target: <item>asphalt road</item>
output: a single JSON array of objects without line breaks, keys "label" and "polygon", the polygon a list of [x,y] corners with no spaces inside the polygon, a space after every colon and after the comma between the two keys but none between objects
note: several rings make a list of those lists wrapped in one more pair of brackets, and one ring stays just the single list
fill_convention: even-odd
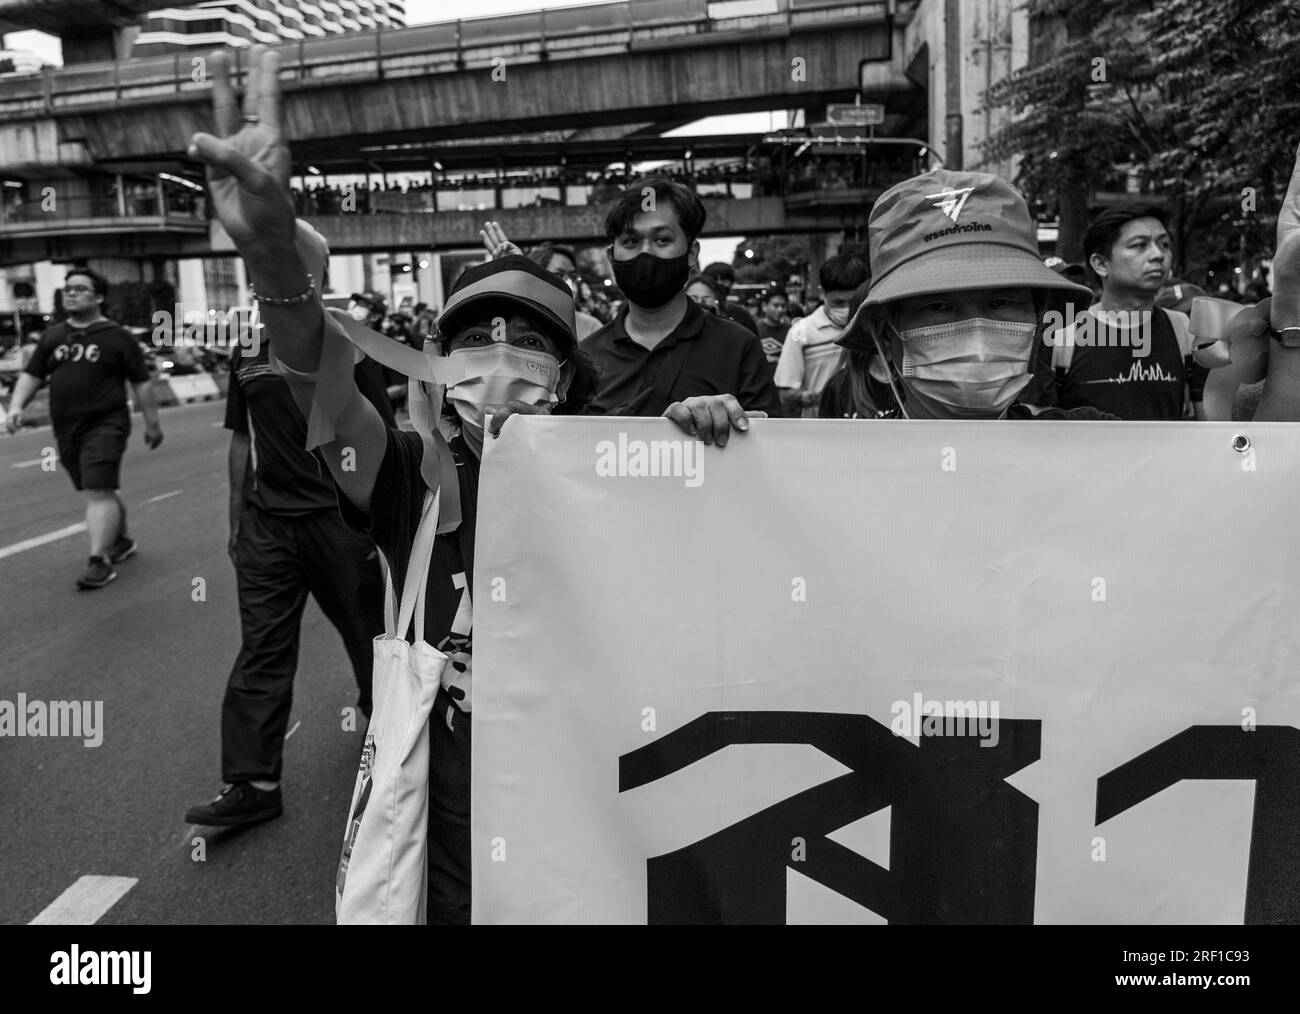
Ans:
[{"label": "asphalt road", "polygon": [[[54,443],[48,427],[0,439],[0,700],[103,701],[103,742],[95,748],[73,739],[0,737],[0,924],[29,923],[83,876],[132,878],[136,881],[98,920],[101,924],[332,923],[334,877],[363,731],[344,731],[342,712],[355,701],[355,688],[341,640],[312,601],[305,615],[283,785],[285,814],[275,821],[243,830],[194,829],[183,820],[187,807],[215,796],[220,787],[219,705],[239,640],[234,574],[228,555],[227,432],[221,428],[224,401],[163,409],[164,445],[150,453],[138,416],[124,462],[121,492],[140,551],[117,567],[119,578],[105,589],[83,592],[73,586],[89,552],[83,531],[25,549],[20,544],[83,522],[82,504],[63,470],[43,471],[41,454]],[[195,601],[195,578],[203,578],[205,601]]]}]

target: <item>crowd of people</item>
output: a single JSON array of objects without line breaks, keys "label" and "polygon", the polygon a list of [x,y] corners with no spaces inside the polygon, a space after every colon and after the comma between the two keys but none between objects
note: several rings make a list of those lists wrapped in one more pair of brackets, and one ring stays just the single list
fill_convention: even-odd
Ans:
[{"label": "crowd of people", "polygon": [[[296,212],[303,217],[352,213],[371,214],[462,209],[456,196],[502,193],[502,203],[508,203],[510,194],[533,194],[527,205],[560,205],[562,190],[565,204],[609,204],[639,173],[615,166],[601,171],[553,168],[505,171],[498,173],[461,172],[409,175],[385,181],[360,179],[348,182],[310,181],[291,186]],[[685,161],[661,165],[652,171],[707,196],[750,197],[884,187],[910,173],[908,159],[865,159],[860,155],[811,155],[790,159],[783,170],[779,160],[767,155],[751,160],[713,160],[689,165]],[[419,202],[390,201],[380,195],[424,195]]]},{"label": "crowd of people", "polygon": [[[242,643],[229,679],[222,714],[222,793],[185,814],[195,825],[237,825],[278,817],[298,626],[307,592],[315,596],[347,642],[362,712],[371,711],[370,638],[408,641],[408,628],[384,619],[383,584],[401,593],[411,572],[421,584],[413,636],[440,659],[428,728],[427,916],[430,923],[466,923],[470,908],[470,748],[473,723],[473,556],[480,518],[478,477],[483,447],[519,414],[665,417],[688,436],[721,448],[734,438],[761,440],[751,417],[870,419],[1174,420],[1204,417],[1205,369],[1197,364],[1188,325],[1189,291],[1170,280],[1170,233],[1159,208],[1114,208],[1096,214],[1087,231],[1085,274],[1072,277],[1040,257],[1034,219],[1018,190],[992,174],[936,170],[892,186],[871,208],[868,257],[838,254],[820,266],[816,301],[798,274],[761,295],[754,318],[731,298],[736,272],[726,263],[698,267],[707,210],[693,189],[664,174],[627,181],[610,204],[604,225],[614,279],[624,302],[609,319],[585,313],[574,251],[549,243],[525,255],[493,221],[483,227],[488,260],[462,272],[440,314],[422,313],[423,329],[401,335],[376,332],[391,315],[375,293],[357,293],[343,316],[325,310],[319,292],[329,254],[326,238],[307,225],[276,165],[288,146],[275,128],[274,57],[263,53],[249,71],[250,106],[265,112],[239,122],[221,66],[214,68],[217,135],[195,134],[189,153],[209,167],[216,214],[246,262],[265,328],[260,358],[243,363],[231,385],[231,553],[239,578]],[[125,515],[103,505],[115,495],[122,440],[114,424],[59,419],[74,485],[97,488],[100,512],[91,527],[92,559],[108,569],[126,542]],[[1300,320],[1289,317],[1300,299],[1246,306],[1231,324],[1276,336],[1258,419],[1300,419]],[[70,295],[87,303],[69,330],[47,333],[8,415],[11,428],[38,381],[48,375],[59,406],[88,365],[58,351],[98,322],[96,279],[78,271],[68,277]],[[388,395],[409,376],[411,429],[396,426]],[[1300,266],[1277,262],[1274,288],[1292,293]],[[1300,231],[1300,174],[1281,227]],[[125,353],[119,368],[134,380],[139,366]],[[95,448],[95,470],[72,471]],[[117,456],[103,468],[104,447]]]}]

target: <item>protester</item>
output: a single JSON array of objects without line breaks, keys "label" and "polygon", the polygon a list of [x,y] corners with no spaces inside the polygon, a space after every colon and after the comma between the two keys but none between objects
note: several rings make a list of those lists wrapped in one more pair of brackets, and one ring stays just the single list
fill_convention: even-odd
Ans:
[{"label": "protester", "polygon": [[68,321],[47,328],[15,385],[5,423],[10,433],[22,426],[24,407],[46,379],[50,384],[50,414],[60,459],[76,490],[83,494],[90,551],[87,567],[76,583],[83,590],[103,588],[117,577],[114,565],[136,553],[137,543],[127,532],[127,510],[119,495],[121,462],[132,427],[124,384],[130,381],[136,401],[145,417],[145,444],[153,451],[164,441],[156,403],[150,388],[150,374],[140,345],[123,327],[103,316],[102,307],[107,295],[107,281],[89,269],[74,269],[66,275],[62,298]]},{"label": "protester", "polygon": [[[547,243],[539,247],[530,254],[533,260],[550,273],[561,279],[568,287],[576,302],[579,296],[581,279],[578,275],[576,257],[573,250],[569,247]],[[581,342],[602,326],[601,321],[592,315],[578,308],[576,312],[577,338]]]},{"label": "protester", "polygon": [[819,413],[818,407],[823,388],[840,364],[843,350],[835,343],[849,320],[849,304],[855,289],[866,281],[869,275],[866,265],[857,257],[838,255],[823,263],[819,276],[824,302],[810,314],[790,325],[775,370],[775,380],[783,403],[791,416],[801,412],[803,418],[816,418]]},{"label": "protester", "polygon": [[[1044,329],[1072,303],[1087,300],[1088,290],[1070,283],[1044,265],[1037,253],[1036,228],[1023,197],[1006,181],[989,174],[935,170],[896,185],[878,199],[869,217],[870,285],[867,295],[837,341],[848,352],[876,353],[889,370],[888,383],[901,416],[908,419],[1000,419],[1008,415],[1018,394],[1030,382],[1033,349]],[[722,447],[731,427],[744,431],[749,427],[736,400],[723,396],[673,405],[666,414],[687,432],[704,432]],[[1095,408],[1049,409],[1040,418],[1098,418]],[[871,356],[850,359],[865,387],[870,380]],[[952,196],[964,197],[959,207]]]},{"label": "protester", "polygon": [[1132,420],[1180,420],[1188,414],[1205,419],[1202,401],[1207,371],[1194,363],[1187,314],[1156,308],[1156,298],[1166,284],[1171,260],[1170,239],[1163,211],[1148,207],[1117,207],[1104,210],[1090,224],[1083,240],[1088,263],[1101,288],[1101,297],[1093,307],[1069,307],[1060,327],[1045,336],[1052,348],[1051,371],[1035,401],[1037,407],[1056,405],[1066,409],[1089,406],[1114,417]]},{"label": "protester", "polygon": [[785,292],[787,299],[786,313],[793,320],[806,315],[807,311],[805,307],[805,285],[803,277],[798,274],[791,274],[785,285]]},{"label": "protester", "polygon": [[688,279],[685,288],[686,295],[694,302],[706,311],[718,314],[724,297],[710,276],[695,274]]},{"label": "protester", "polygon": [[757,334],[757,329],[753,318],[746,309],[731,300],[730,294],[735,282],[735,272],[731,266],[723,262],[714,262],[704,268],[701,274],[711,279],[720,293],[719,312],[725,317],[744,327],[752,333]]},{"label": "protester", "polygon": [[[439,320],[440,350],[469,367],[465,379],[448,385],[447,398],[461,425],[446,445],[456,479],[461,521],[436,539],[425,594],[424,639],[449,657],[430,723],[428,922],[468,923],[470,902],[469,799],[473,568],[479,464],[488,414],[495,412],[491,433],[499,432],[506,405],[536,413],[568,395],[575,376],[592,369],[576,343],[573,295],[565,284],[525,257],[508,256],[466,270],[455,286]],[[280,167],[288,163],[288,145],[279,131],[278,55],[258,48],[252,57],[245,107],[260,111],[254,122],[237,122],[225,56],[214,53],[214,109],[217,128],[227,139],[199,133],[192,139],[190,153],[208,166],[215,212],[246,262],[268,329],[277,336],[275,354],[300,410],[308,416],[320,405],[335,405],[318,434],[320,452],[341,494],[340,507],[349,523],[371,536],[389,561],[394,587],[401,588],[428,489],[422,464],[439,474],[440,462],[423,462],[427,446],[439,447],[424,435],[392,429],[357,388],[350,372],[337,374],[339,359],[327,355],[328,341],[345,342],[337,322],[326,314],[298,240],[293,205]]]},{"label": "protester", "polygon": [[[697,196],[685,186],[658,175],[633,181],[612,206],[604,222],[615,280],[628,303],[615,319],[588,338],[583,347],[597,363],[601,385],[587,410],[591,415],[660,416],[671,403],[695,396],[731,393],[745,409],[780,415],[780,404],[757,336],[718,314],[706,312],[683,291],[690,273],[690,263],[698,258],[698,238],[706,221],[706,210]],[[653,211],[643,210],[649,194],[654,194]]]},{"label": "protester", "polygon": [[772,287],[762,293],[759,300],[760,316],[756,322],[758,335],[768,362],[774,368],[779,359],[785,338],[791,325],[787,312],[787,296],[781,288]]},{"label": "protester", "polygon": [[[889,368],[874,345],[865,349],[846,349],[844,360],[823,389],[819,407],[819,418],[848,419],[888,419],[899,418],[901,413],[889,382]],[[849,305],[851,315],[856,313],[868,295],[870,284],[869,280],[855,290]]]},{"label": "protester", "polygon": [[[282,813],[281,783],[283,744],[290,716],[303,613],[309,592],[343,639],[358,689],[357,709],[368,719],[372,708],[373,639],[384,632],[384,588],[380,560],[371,541],[348,527],[340,516],[334,483],[306,449],[308,423],[296,408],[289,386],[270,366],[269,355],[276,338],[263,328],[254,356],[238,356],[231,371],[224,425],[230,432],[230,554],[236,569],[242,643],[228,679],[221,720],[223,790],[213,801],[190,808],[185,818],[189,824],[231,826],[274,818]],[[381,369],[373,360],[364,357],[354,368],[355,383],[386,425],[395,425]]]}]

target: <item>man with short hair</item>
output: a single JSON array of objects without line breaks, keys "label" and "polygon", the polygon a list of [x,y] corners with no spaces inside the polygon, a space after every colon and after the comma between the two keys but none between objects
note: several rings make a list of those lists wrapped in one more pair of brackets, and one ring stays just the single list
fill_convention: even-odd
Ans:
[{"label": "man with short hair", "polygon": [[611,244],[609,252],[616,283],[628,302],[612,322],[595,332],[582,346],[601,370],[600,384],[586,414],[637,416],[661,416],[671,404],[698,396],[732,394],[744,409],[780,416],[780,405],[758,337],[721,315],[706,312],[684,294],[691,263],[696,259],[707,210],[691,189],[659,175],[633,181],[606,215],[605,230]]},{"label": "man with short hair", "polygon": [[1194,363],[1187,314],[1158,308],[1155,300],[1167,282],[1172,255],[1164,212],[1155,207],[1116,207],[1107,209],[1095,218],[1084,235],[1086,263],[1101,286],[1101,297],[1092,307],[1068,307],[1063,326],[1044,336],[1051,347],[1051,374],[1038,373],[1042,389],[1032,400],[1038,408],[1056,405],[1065,409],[1089,406],[1114,417],[1130,420],[1183,420],[1188,402],[1195,418],[1206,418],[1201,404],[1207,371]]},{"label": "man with short hair", "polygon": [[754,319],[744,307],[732,302],[730,295],[735,283],[735,272],[731,266],[723,262],[714,262],[702,270],[701,274],[711,279],[720,291],[722,296],[719,306],[719,312],[724,316],[742,326],[754,334],[758,333]]},{"label": "man with short hair", "polygon": [[[221,717],[223,791],[214,800],[190,808],[185,820],[202,826],[234,826],[274,818],[282,812],[280,785],[284,740],[289,723],[304,611],[309,593],[342,638],[358,689],[357,707],[368,719],[372,709],[373,639],[384,632],[384,580],[378,553],[369,539],[351,530],[340,515],[334,484],[323,464],[305,449],[308,425],[284,379],[273,370],[270,357],[275,338],[263,332],[254,355],[232,359],[224,425],[231,433],[228,466],[230,485],[230,537],[227,550],[236,569],[241,646],[228,678]],[[353,368],[353,381],[387,426],[395,425],[382,368],[365,356]]]},{"label": "man with short hair", "polygon": [[787,310],[787,296],[781,288],[771,287],[762,294],[759,301],[760,316],[757,321],[758,335],[768,363],[774,372],[778,363],[785,339],[791,325]]},{"label": "man with short hair", "polygon": [[150,389],[150,375],[140,344],[127,330],[104,316],[101,310],[107,294],[107,281],[90,269],[72,269],[65,278],[63,304],[68,320],[46,330],[15,386],[6,421],[10,433],[22,426],[23,408],[47,378],[50,384],[50,413],[61,460],[76,490],[83,494],[90,549],[88,565],[76,584],[82,591],[104,587],[117,577],[113,565],[132,556],[138,545],[127,533],[127,511],[119,496],[120,467],[132,424],[124,384],[129,381],[145,418],[145,442],[152,451],[164,441],[157,406]]},{"label": "man with short hair", "polygon": [[819,277],[823,294],[823,305],[790,326],[775,369],[775,382],[788,414],[811,418],[818,417],[822,390],[841,363],[842,349],[835,343],[849,320],[849,307],[854,291],[870,277],[867,267],[858,257],[838,255],[823,263]]}]

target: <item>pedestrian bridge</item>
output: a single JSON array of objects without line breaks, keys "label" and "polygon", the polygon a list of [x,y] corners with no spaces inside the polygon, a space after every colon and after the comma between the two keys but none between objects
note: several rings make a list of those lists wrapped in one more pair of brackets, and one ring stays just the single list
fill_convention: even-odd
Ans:
[{"label": "pedestrian bridge", "polygon": [[[756,4],[699,0],[626,0],[615,3],[352,34],[281,44],[285,126],[297,162],[370,147],[567,128],[638,123],[671,126],[714,114],[793,108],[815,109],[831,101],[851,100],[862,84],[865,100],[884,104],[889,115],[912,118],[923,93],[904,73],[902,40],[917,0],[769,0],[764,13],[748,13]],[[180,163],[192,132],[212,129],[205,57],[182,53],[108,63],[82,64],[0,79],[0,169],[12,174],[77,164],[112,172],[117,166]],[[247,64],[247,50],[233,50],[241,76]]]}]

